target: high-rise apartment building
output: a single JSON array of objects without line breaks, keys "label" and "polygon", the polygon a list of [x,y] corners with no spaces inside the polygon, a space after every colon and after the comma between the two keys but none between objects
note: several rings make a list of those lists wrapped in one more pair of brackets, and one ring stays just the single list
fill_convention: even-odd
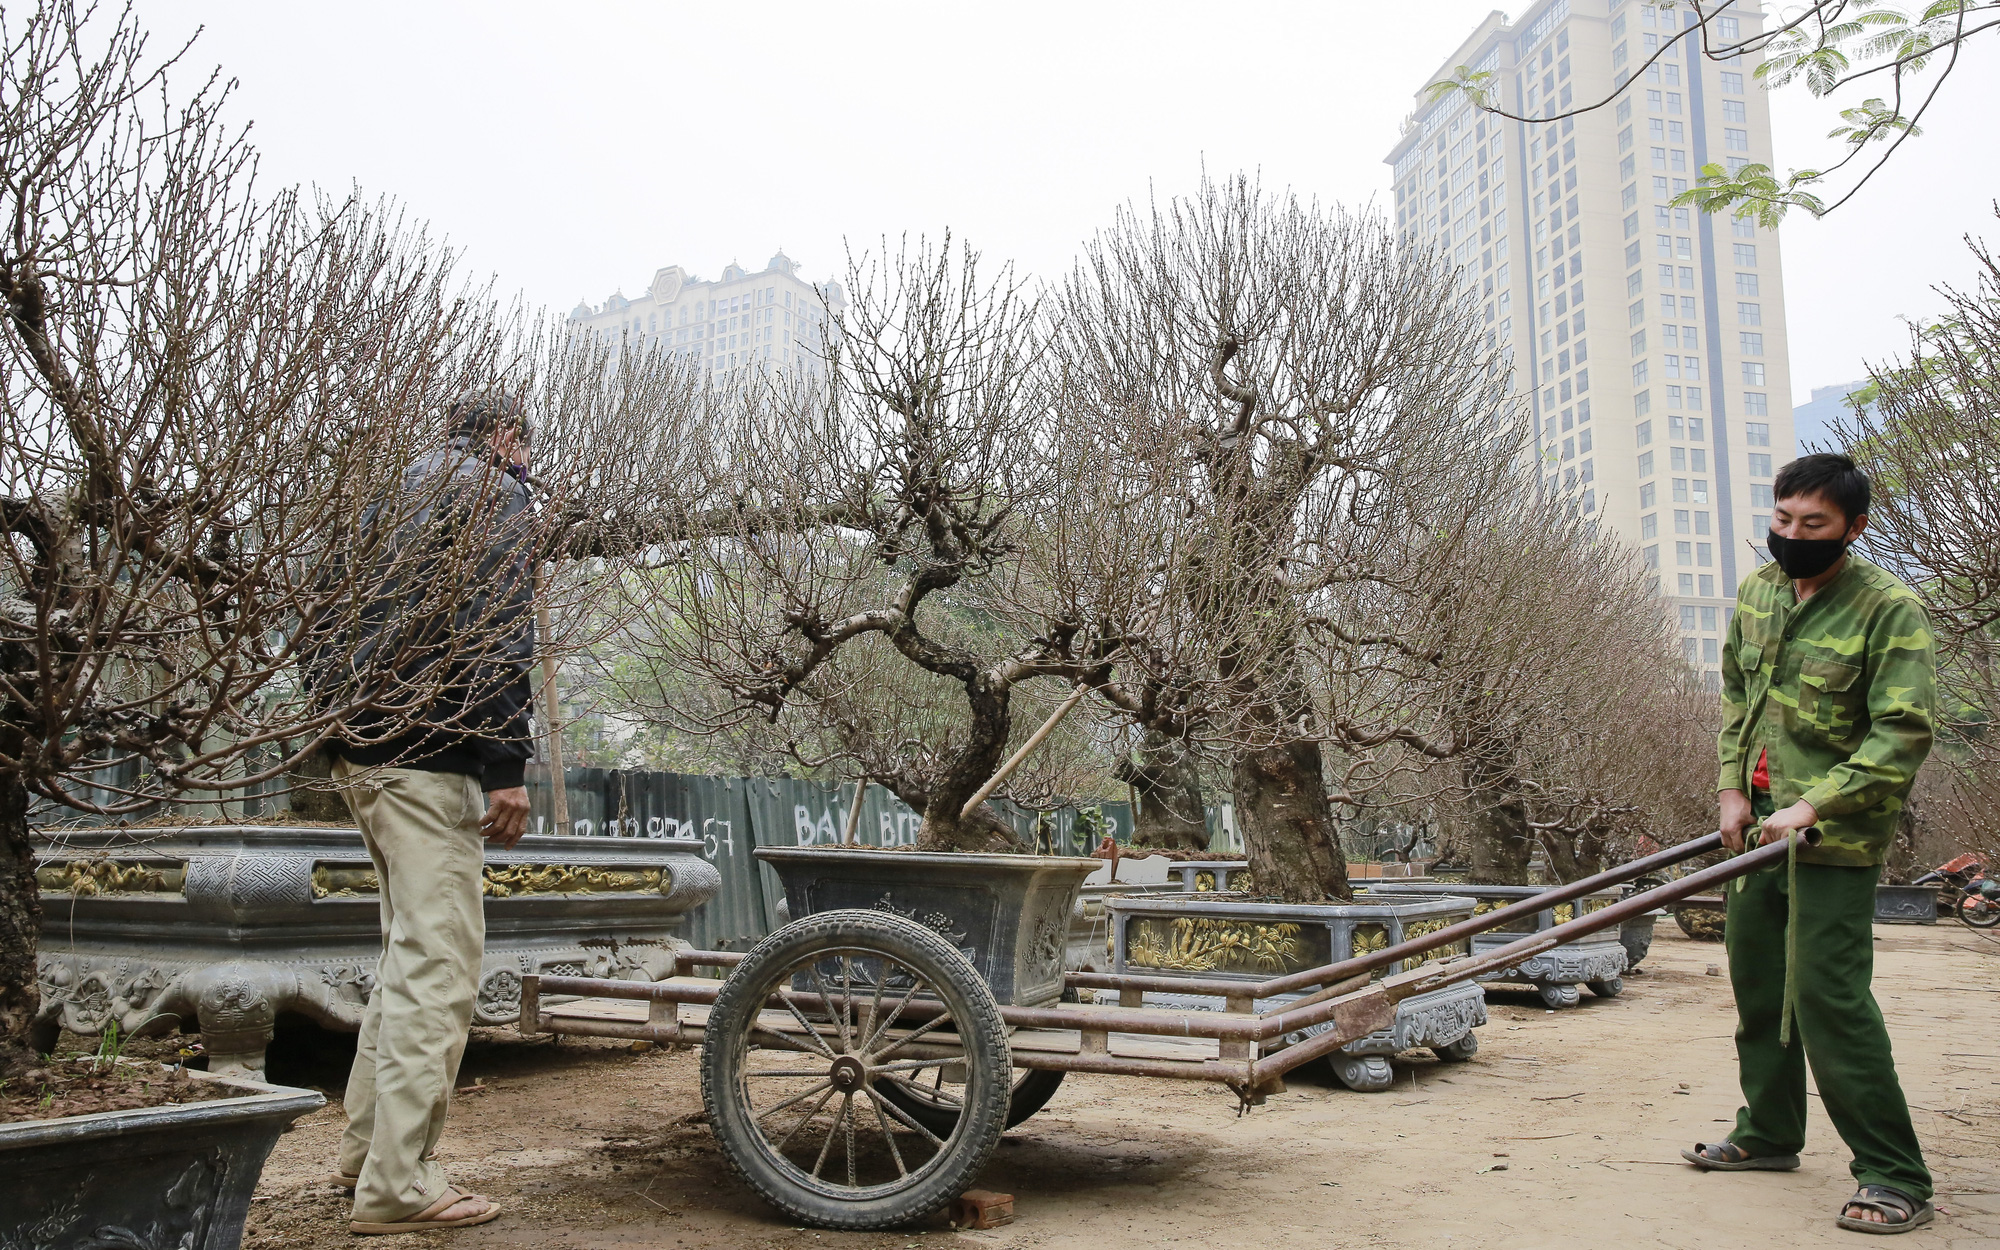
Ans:
[{"label": "high-rise apartment building", "polygon": [[838,283],[811,284],[797,277],[798,265],[780,251],[757,273],[730,263],[716,281],[701,280],[676,264],[658,270],[645,292],[634,300],[615,293],[597,308],[582,302],[568,317],[573,331],[593,334],[610,343],[658,344],[700,359],[713,370],[726,371],[759,366],[813,374],[822,366],[829,319],[845,307],[845,295]]},{"label": "high-rise apartment building", "polygon": [[[1738,581],[1763,559],[1775,468],[1794,454],[1778,235],[1750,222],[1671,206],[1706,164],[1772,163],[1767,104],[1747,56],[1721,64],[1701,57],[1698,31],[1673,39],[1697,21],[1690,8],[1610,0],[1537,0],[1516,23],[1493,12],[1429,80],[1446,79],[1461,65],[1487,74],[1491,102],[1511,113],[1539,120],[1619,94],[1604,106],[1568,119],[1516,122],[1480,110],[1460,91],[1430,103],[1425,91],[1391,154],[1395,222],[1405,246],[1443,248],[1460,268],[1465,298],[1480,304],[1491,344],[1507,347],[1534,418],[1534,448],[1551,506],[1579,507],[1656,569],[1688,662],[1712,684],[1719,681],[1719,650]],[[1717,46],[1757,33],[1764,19],[1753,0],[1714,23]]]}]

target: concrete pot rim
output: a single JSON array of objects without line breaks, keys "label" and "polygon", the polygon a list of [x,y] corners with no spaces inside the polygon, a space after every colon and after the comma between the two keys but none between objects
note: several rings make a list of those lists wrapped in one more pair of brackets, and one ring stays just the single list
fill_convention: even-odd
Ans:
[{"label": "concrete pot rim", "polygon": [[781,860],[804,863],[832,859],[861,864],[889,864],[921,857],[926,863],[955,868],[993,868],[1041,871],[1071,869],[1088,876],[1107,861],[1089,857],[1047,856],[920,850],[905,847],[887,848],[819,845],[799,847],[756,847],[753,854],[762,861]]},{"label": "concrete pot rim", "polygon": [[1146,895],[1107,898],[1104,904],[1108,911],[1134,914],[1165,915],[1186,914],[1192,909],[1208,907],[1223,909],[1235,916],[1292,920],[1376,920],[1389,917],[1416,918],[1471,909],[1477,901],[1463,896],[1435,893],[1397,897],[1386,891],[1370,902],[1275,903],[1258,901],[1229,892],[1210,892]]},{"label": "concrete pot rim", "polygon": [[[283,850],[321,847],[334,840],[343,844],[362,835],[356,825],[264,825],[234,823],[213,825],[188,824],[133,827],[81,826],[77,827],[39,826],[30,830],[31,839],[59,853],[66,846],[85,854],[125,850],[139,850],[178,839],[193,839],[254,837],[257,849]],[[636,848],[699,854],[704,847],[700,839],[678,838],[625,837],[544,833],[525,835],[512,851],[495,852],[504,858],[525,860],[539,858],[526,852],[544,850],[569,852],[564,858],[575,859],[597,852],[614,856],[631,853]]]},{"label": "concrete pot rim", "polygon": [[[166,1129],[201,1129],[235,1121],[280,1118],[288,1122],[326,1105],[326,1096],[316,1090],[284,1086],[233,1075],[189,1071],[189,1077],[246,1091],[241,1097],[94,1113],[46,1120],[31,1120],[0,1124],[0,1151],[41,1148],[69,1142]],[[160,1064],[161,1071],[171,1071],[170,1065]]]}]

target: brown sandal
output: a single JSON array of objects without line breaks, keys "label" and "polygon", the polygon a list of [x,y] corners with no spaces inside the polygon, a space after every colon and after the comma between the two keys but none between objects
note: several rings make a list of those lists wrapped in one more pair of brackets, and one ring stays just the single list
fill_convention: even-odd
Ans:
[{"label": "brown sandal", "polygon": [[[428,1207],[399,1221],[377,1223],[354,1220],[349,1223],[349,1233],[363,1235],[379,1235],[473,1226],[489,1222],[500,1213],[502,1207],[483,1196],[465,1192],[449,1185],[442,1196]],[[448,1220],[438,1218],[457,1203],[469,1200],[485,1202],[485,1209],[474,1215]]]},{"label": "brown sandal", "polygon": [[1753,1157],[1732,1141],[1725,1141],[1718,1143],[1697,1143],[1692,1150],[1681,1150],[1682,1157],[1702,1170],[1727,1171],[1792,1171],[1800,1168],[1800,1159],[1796,1154],[1775,1156]]}]

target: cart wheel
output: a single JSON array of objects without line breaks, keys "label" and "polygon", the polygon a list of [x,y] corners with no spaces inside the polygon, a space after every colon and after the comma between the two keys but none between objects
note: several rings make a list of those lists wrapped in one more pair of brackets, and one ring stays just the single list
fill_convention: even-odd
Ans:
[{"label": "cart wheel", "polygon": [[2000,925],[2000,900],[1981,894],[1968,893],[1962,898],[1956,910],[1963,923],[1972,928],[1990,928]]},{"label": "cart wheel", "polygon": [[1576,1006],[1581,1000],[1580,988],[1575,984],[1546,984],[1539,987],[1539,993],[1546,1006],[1551,1009],[1562,1009]]},{"label": "cart wheel", "polygon": [[1607,979],[1590,981],[1586,983],[1594,995],[1601,998],[1613,998],[1621,994],[1624,987],[1622,977],[1614,977]]},{"label": "cart wheel", "polygon": [[1469,1031],[1459,1039],[1431,1048],[1438,1059],[1449,1062],[1460,1062],[1468,1060],[1476,1054],[1479,1048],[1478,1037]]},{"label": "cart wheel", "polygon": [[[958,1075],[941,1067],[908,1085],[887,1085],[879,1092],[932,1132],[944,1134],[958,1117],[962,1090],[951,1080]],[[1005,1127],[1012,1129],[1045,1107],[1062,1084],[1065,1073],[1057,1070],[1017,1069],[1014,1074]],[[1080,1000],[1074,989],[1065,988],[1059,998],[1062,1003],[1075,1003]]]},{"label": "cart wheel", "polygon": [[[850,909],[816,914],[791,923],[758,944],[725,982],[707,1021],[702,1058],[703,1097],[709,1120],[732,1166],[767,1200],[800,1222],[833,1229],[874,1230],[909,1223],[942,1207],[967,1189],[998,1143],[1007,1119],[1010,1063],[1003,1024],[992,995],[970,964],[931,930],[894,914]],[[906,1093],[949,1064],[960,1110],[942,1130],[927,1126],[884,1092]]]}]

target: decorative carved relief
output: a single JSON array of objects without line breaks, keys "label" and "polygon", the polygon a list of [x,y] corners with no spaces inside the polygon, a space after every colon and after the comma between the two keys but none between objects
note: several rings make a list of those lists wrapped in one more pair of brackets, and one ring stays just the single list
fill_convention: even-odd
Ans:
[{"label": "decorative carved relief", "polygon": [[[482,871],[482,895],[500,898],[545,894],[612,893],[647,893],[670,894],[674,887],[673,872],[661,869],[609,869],[595,866],[548,863],[523,863],[507,865],[485,865]],[[321,862],[314,865],[311,877],[313,898],[361,896],[379,894],[379,882],[373,866]]]},{"label": "decorative carved relief", "polygon": [[1306,950],[1299,924],[1204,917],[1137,917],[1128,922],[1126,964],[1177,971],[1265,973],[1303,969]]},{"label": "decorative carved relief", "polygon": [[186,865],[182,863],[163,864],[105,859],[78,859],[59,863],[44,863],[36,869],[37,884],[43,894],[69,894],[81,897],[106,894],[150,893],[181,894],[186,874]]}]

